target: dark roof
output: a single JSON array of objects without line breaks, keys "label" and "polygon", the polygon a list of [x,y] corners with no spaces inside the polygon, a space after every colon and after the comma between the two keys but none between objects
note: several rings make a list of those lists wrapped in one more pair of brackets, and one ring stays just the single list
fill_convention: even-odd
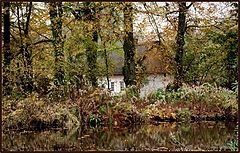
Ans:
[{"label": "dark roof", "polygon": [[122,73],[122,68],[124,65],[124,57],[122,57],[116,53],[114,52],[112,52],[109,56],[112,60],[114,63],[115,68],[114,75],[121,75]]},{"label": "dark roof", "polygon": [[[122,75],[122,68],[124,65],[124,57],[114,52],[112,52],[109,56],[112,61],[114,62],[115,68],[114,75]],[[159,43],[159,41],[152,41],[150,44],[149,42],[145,43],[139,44],[136,46],[137,50],[136,48],[136,53],[137,57],[140,57],[147,53],[147,51],[151,50],[153,47],[154,46],[158,45]],[[166,73],[164,72],[166,71],[162,72],[162,73]],[[149,72],[147,73],[151,73],[153,72]],[[125,53],[121,54],[124,55],[124,54]],[[155,62],[154,60],[153,63]],[[157,67],[159,66],[154,66]],[[148,71],[148,66],[147,69]]]}]

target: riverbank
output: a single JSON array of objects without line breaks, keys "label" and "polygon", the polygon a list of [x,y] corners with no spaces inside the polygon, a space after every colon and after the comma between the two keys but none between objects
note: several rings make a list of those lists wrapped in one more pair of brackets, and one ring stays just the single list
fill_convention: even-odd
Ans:
[{"label": "riverbank", "polygon": [[110,92],[102,89],[86,90],[80,91],[78,97],[73,100],[51,101],[44,97],[40,97],[36,94],[30,95],[29,97],[19,100],[3,99],[4,103],[3,108],[3,129],[38,130],[49,128],[70,128],[81,125],[89,125],[92,127],[105,126],[110,124],[115,128],[127,127],[132,124],[152,123],[157,124],[164,121],[171,122],[175,121],[180,122],[187,122],[204,120],[209,121],[237,121],[237,102],[236,93],[222,88],[218,88],[208,85],[203,85],[196,87],[185,87],[181,88],[177,91],[169,91],[159,90],[145,97],[141,98],[129,90],[122,96],[111,96]]}]

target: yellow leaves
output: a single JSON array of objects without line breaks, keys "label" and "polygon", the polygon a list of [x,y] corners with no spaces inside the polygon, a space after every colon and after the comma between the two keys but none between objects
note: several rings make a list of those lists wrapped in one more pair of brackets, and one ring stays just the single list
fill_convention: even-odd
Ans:
[{"label": "yellow leaves", "polygon": [[162,118],[163,113],[162,115],[162,110],[159,109],[153,106],[151,106],[147,108],[144,112],[145,115],[149,117],[154,116],[161,116]]},{"label": "yellow leaves", "polygon": [[166,108],[168,109],[164,108],[157,108],[156,106],[152,105],[153,106],[149,106],[145,111],[144,109],[144,113],[146,116],[151,118],[152,117],[159,117],[161,119],[165,120],[172,119],[176,120],[177,116],[178,115],[174,112],[173,111],[172,109]]},{"label": "yellow leaves", "polygon": [[12,103],[11,105],[12,101],[2,100],[4,101],[3,106],[3,110],[6,109],[6,110],[10,110],[11,108]]},{"label": "yellow leaves", "polygon": [[24,110],[22,109],[18,109],[14,111],[9,115],[13,117],[17,116],[21,116],[21,114],[22,114]]},{"label": "yellow leaves", "polygon": [[175,119],[176,119],[176,115],[177,117],[176,113],[170,113],[172,118]]},{"label": "yellow leaves", "polygon": [[88,24],[88,27],[87,25],[86,29],[88,32],[93,30],[93,26],[94,28],[93,24]]},{"label": "yellow leaves", "polygon": [[117,126],[118,124],[118,122],[116,121],[114,121],[114,126]]},{"label": "yellow leaves", "polygon": [[44,107],[44,102],[42,101],[37,101],[36,104],[37,107],[42,108]]}]

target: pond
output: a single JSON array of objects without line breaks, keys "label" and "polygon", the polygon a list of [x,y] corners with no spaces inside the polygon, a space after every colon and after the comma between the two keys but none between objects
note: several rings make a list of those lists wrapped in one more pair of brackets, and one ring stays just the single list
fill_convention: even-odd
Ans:
[{"label": "pond", "polygon": [[127,150],[131,151],[140,150],[157,151],[168,150],[172,151],[191,150],[229,150],[229,142],[237,138],[236,127],[238,123],[210,122],[178,123],[174,122],[172,123],[160,123],[157,125],[149,124],[143,125],[139,125],[123,128],[100,127],[95,129],[87,127],[77,128],[69,130],[65,129],[59,129],[44,131],[21,131],[23,132],[15,131],[5,131],[3,134],[3,141],[2,148],[6,151],[21,151],[25,150],[30,151],[58,151],[62,150],[75,151],[94,151],[98,150],[102,151],[109,150],[113,151],[116,150]]}]

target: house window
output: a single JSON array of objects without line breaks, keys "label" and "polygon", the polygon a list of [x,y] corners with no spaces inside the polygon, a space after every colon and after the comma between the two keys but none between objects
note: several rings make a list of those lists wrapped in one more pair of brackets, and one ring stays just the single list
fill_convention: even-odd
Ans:
[{"label": "house window", "polygon": [[124,82],[122,81],[120,81],[120,87],[121,91],[124,90]]},{"label": "house window", "polygon": [[111,91],[114,91],[114,82],[111,82],[111,89],[110,87]]}]

